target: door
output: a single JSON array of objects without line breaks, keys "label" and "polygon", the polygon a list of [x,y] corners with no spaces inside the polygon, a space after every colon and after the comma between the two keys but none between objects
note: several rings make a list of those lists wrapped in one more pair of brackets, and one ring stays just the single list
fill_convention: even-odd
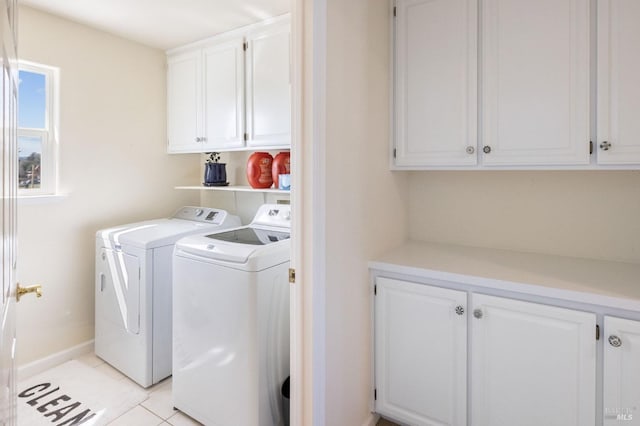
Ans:
[{"label": "door", "polygon": [[590,120],[590,30],[590,0],[485,0],[482,9],[482,44],[483,92],[482,126],[483,164],[490,166],[544,165],[566,165],[589,164]]},{"label": "door", "polygon": [[636,426],[640,425],[640,321],[635,321],[605,316],[604,321],[604,388],[603,392],[604,400],[603,413],[605,426],[616,426],[623,425]]},{"label": "door", "polygon": [[289,147],[291,143],[291,93],[290,70],[290,19],[285,19],[262,29],[251,33],[247,37],[246,65],[247,69],[246,85],[247,91],[246,100],[247,146],[276,146]]},{"label": "door", "polygon": [[[96,334],[102,334],[105,329],[106,333],[115,326],[116,330],[124,329],[131,334],[138,334],[140,330],[140,267],[139,258],[119,250],[114,250],[107,248],[101,248],[96,267],[95,311],[96,319]],[[96,343],[101,340],[109,346],[110,342],[107,335],[105,340],[96,338]]]},{"label": "door", "polygon": [[444,166],[475,165],[477,161],[477,46],[477,0],[397,0],[395,26],[395,165],[400,166]]},{"label": "door", "polygon": [[201,49],[197,49],[168,57],[167,74],[167,125],[168,153],[203,151],[204,136],[202,128],[202,97],[201,90],[202,84]]},{"label": "door", "polygon": [[2,200],[0,204],[0,215],[2,238],[2,293],[0,297],[1,306],[0,355],[0,424],[16,425],[16,377],[15,354],[16,343],[15,320],[15,310],[16,278],[15,274],[16,260],[16,235],[17,159],[17,112],[18,76],[15,38],[16,0],[0,0],[0,37],[2,41],[2,75],[0,79],[2,86],[0,92],[2,96],[0,106],[3,125],[1,134],[0,161],[2,168]]},{"label": "door", "polygon": [[472,352],[471,371],[472,390],[471,395],[473,424],[477,426],[584,426],[595,425],[595,407],[596,395],[595,386],[596,364],[595,314],[503,298],[473,294],[472,299],[473,318],[470,323]]},{"label": "door", "polygon": [[632,0],[598,0],[598,65],[597,156],[598,164],[640,164],[640,121],[637,116],[640,109],[640,30],[640,2]]},{"label": "door", "polygon": [[375,303],[375,378],[376,396],[375,411],[400,422],[415,425],[466,425],[466,355],[467,351],[466,336],[466,293],[437,287],[377,277]]},{"label": "door", "polygon": [[203,134],[205,138],[204,148],[210,151],[240,147],[244,146],[244,53],[243,49],[244,39],[240,37],[232,40],[216,44],[203,49],[204,77],[204,130]]}]

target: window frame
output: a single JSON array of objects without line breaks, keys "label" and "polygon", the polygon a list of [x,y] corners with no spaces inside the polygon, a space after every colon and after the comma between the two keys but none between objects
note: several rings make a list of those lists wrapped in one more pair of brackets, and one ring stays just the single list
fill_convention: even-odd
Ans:
[{"label": "window frame", "polygon": [[42,142],[40,188],[18,188],[18,198],[37,196],[58,195],[58,149],[59,139],[58,135],[59,111],[59,69],[54,67],[28,61],[18,60],[18,71],[25,71],[44,75],[45,81],[45,129],[17,127],[17,137],[41,137]]}]

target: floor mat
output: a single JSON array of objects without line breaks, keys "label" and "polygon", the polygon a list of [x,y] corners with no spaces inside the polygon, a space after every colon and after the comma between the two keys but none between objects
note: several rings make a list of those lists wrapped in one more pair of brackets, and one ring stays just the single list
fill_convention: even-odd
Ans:
[{"label": "floor mat", "polygon": [[32,426],[43,425],[65,426],[77,425],[92,426],[105,425],[139,404],[148,397],[148,393],[128,380],[116,380],[78,361],[73,360],[18,383],[18,425]]}]

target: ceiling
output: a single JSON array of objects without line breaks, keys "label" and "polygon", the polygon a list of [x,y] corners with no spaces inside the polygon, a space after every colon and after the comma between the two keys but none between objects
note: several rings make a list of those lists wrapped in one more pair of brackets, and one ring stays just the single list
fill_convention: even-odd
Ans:
[{"label": "ceiling", "polygon": [[291,0],[21,0],[21,4],[48,12],[149,46],[165,50],[185,44],[290,11]]}]

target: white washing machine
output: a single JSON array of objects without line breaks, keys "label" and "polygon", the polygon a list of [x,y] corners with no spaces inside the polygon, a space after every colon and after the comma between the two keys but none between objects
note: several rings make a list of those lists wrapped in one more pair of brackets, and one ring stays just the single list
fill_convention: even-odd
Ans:
[{"label": "white washing machine", "polygon": [[185,237],[177,242],[174,254],[173,369],[172,390],[174,407],[206,425],[227,426],[277,426],[283,424],[282,401],[280,395],[280,387],[289,374],[289,293],[288,272],[290,257],[290,205],[262,205],[250,225],[227,231]]},{"label": "white washing machine", "polygon": [[99,231],[96,235],[95,306],[95,354],[145,388],[171,375],[172,309],[172,255],[175,242],[180,238],[190,234],[214,231],[239,226],[240,219],[222,210],[200,207],[183,207],[177,211],[173,217],[129,224]]}]

